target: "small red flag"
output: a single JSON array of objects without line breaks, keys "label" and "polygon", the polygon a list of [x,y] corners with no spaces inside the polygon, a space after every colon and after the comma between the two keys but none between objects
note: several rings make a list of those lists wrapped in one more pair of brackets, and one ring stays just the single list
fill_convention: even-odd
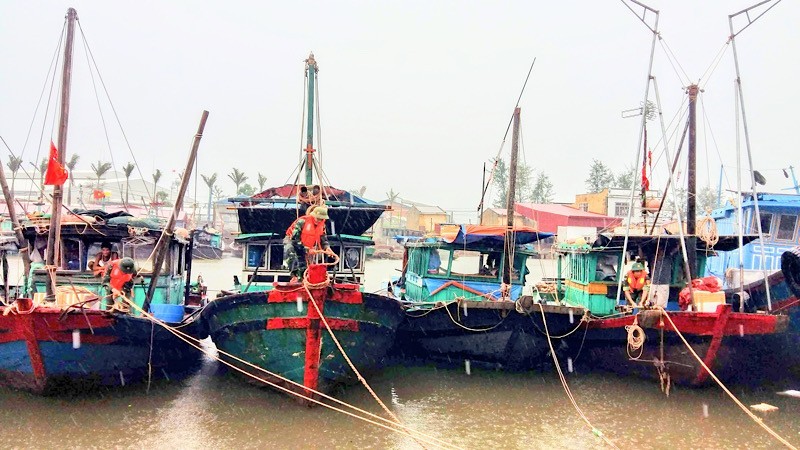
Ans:
[{"label": "small red flag", "polygon": [[47,185],[63,185],[68,178],[68,173],[64,166],[59,162],[58,155],[58,151],[51,140],[50,152],[44,184]]}]

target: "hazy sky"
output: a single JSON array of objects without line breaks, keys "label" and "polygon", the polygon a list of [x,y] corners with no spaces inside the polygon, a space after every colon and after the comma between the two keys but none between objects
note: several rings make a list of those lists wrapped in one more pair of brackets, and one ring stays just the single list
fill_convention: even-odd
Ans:
[{"label": "hazy sky", "polygon": [[[621,118],[621,111],[639,106],[643,97],[652,33],[619,1],[402,1],[269,2],[217,1],[7,1],[0,2],[0,133],[16,153],[21,153],[69,5],[77,9],[82,28],[138,162],[147,178],[158,167],[169,175],[183,166],[203,108],[211,112],[199,156],[200,174],[218,173],[227,194],[234,188],[225,175],[236,166],[255,179],[258,171],[268,176],[268,185],[284,184],[296,165],[302,145],[303,61],[312,50],[319,64],[323,168],[333,184],[350,190],[365,185],[367,198],[380,200],[390,188],[411,200],[439,205],[450,210],[474,210],[479,200],[482,165],[496,155],[531,60],[538,58],[521,103],[523,150],[527,163],[551,176],[558,201],[570,201],[583,190],[592,158],[601,158],[618,171],[634,162],[640,120]],[[659,28],[664,39],[656,47],[654,69],[667,125],[680,116],[684,85],[699,79],[705,90],[698,112],[698,185],[716,185],[721,158],[735,184],[735,112],[733,52],[727,43],[729,15],[757,2],[753,0],[721,1],[673,0],[644,2],[661,11]],[[800,164],[796,142],[798,89],[796,56],[800,50],[800,3],[785,0],[736,38],[755,165],[769,179],[768,189],[775,191],[791,185],[778,169]],[[79,168],[88,169],[91,162],[110,158],[81,39],[77,39],[68,152],[81,154]],[[103,105],[116,166],[132,160],[109,108]],[[43,127],[41,109],[33,126],[24,159],[33,160],[42,132],[46,143],[53,131],[52,114]],[[659,122],[650,122],[650,141],[654,144],[661,136]],[[666,176],[655,174],[653,187],[664,186]],[[708,71],[720,51],[725,51],[714,71]],[[510,137],[502,156],[510,154]]]}]

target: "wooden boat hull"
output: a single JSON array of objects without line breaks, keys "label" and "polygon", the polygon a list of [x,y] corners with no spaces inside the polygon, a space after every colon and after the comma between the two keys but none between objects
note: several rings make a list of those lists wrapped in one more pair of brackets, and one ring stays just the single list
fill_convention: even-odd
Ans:
[{"label": "wooden boat hull", "polygon": [[[749,314],[732,312],[730,305],[720,305],[715,312],[669,312],[670,317],[697,354],[723,383],[756,384],[780,376],[785,368],[785,363],[775,351],[785,340],[789,317],[763,314]],[[662,322],[658,311],[646,311],[638,314],[615,318],[595,319],[588,323],[583,352],[587,355],[580,361],[581,367],[598,368],[624,375],[632,375],[660,380],[662,373],[668,373],[672,384],[699,386],[715,383],[688,349],[665,317]],[[644,331],[646,338],[640,350],[629,349],[627,326],[633,325],[635,319]]]},{"label": "wooden boat hull", "polygon": [[[39,394],[57,394],[63,391],[88,390],[101,386],[124,386],[152,378],[180,378],[193,372],[199,365],[201,353],[165,329],[143,318],[94,310],[72,310],[65,314],[60,308],[39,307],[27,314],[11,313],[5,314],[8,307],[0,306],[0,385],[26,390]],[[180,329],[194,336],[199,336],[199,328],[195,321]]]},{"label": "wooden boat hull", "polygon": [[[515,302],[493,301],[467,301],[460,304],[454,302],[431,310],[417,309],[409,310],[399,330],[395,352],[405,358],[409,357],[444,361],[463,365],[465,359],[478,364],[499,366],[509,370],[524,370],[552,364],[552,360],[539,305],[528,305],[528,312],[517,312]],[[578,330],[584,309],[544,305],[548,330],[551,336],[561,336],[573,331],[582,336],[583,332]],[[570,354],[566,339],[553,338],[553,345],[560,357]]]},{"label": "wooden boat hull", "polygon": [[[279,283],[269,292],[251,292],[219,298],[209,303],[202,313],[203,320],[215,345],[222,351],[314,390],[328,393],[338,386],[356,383],[357,379],[316,314],[301,283]],[[314,296],[324,295],[323,314],[349,357],[359,371],[365,374],[381,368],[385,354],[394,342],[396,329],[404,317],[400,303],[388,297],[359,292],[357,284],[337,284],[331,289],[313,289]],[[257,378],[270,380],[296,392],[311,395],[302,388],[269,375],[262,371],[228,358],[232,362]],[[298,296],[302,310],[298,311]],[[257,379],[247,378],[257,383]]]}]

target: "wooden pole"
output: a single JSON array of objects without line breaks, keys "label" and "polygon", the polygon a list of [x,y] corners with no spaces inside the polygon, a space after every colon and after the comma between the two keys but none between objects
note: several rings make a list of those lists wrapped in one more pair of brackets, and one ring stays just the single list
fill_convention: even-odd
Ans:
[{"label": "wooden pole", "polygon": [[203,111],[198,129],[194,139],[190,155],[185,168],[173,210],[154,250],[155,257],[151,279],[143,306],[143,310],[148,311],[158,283],[159,275],[165,259],[170,241],[172,237],[177,216],[182,207],[184,198],[195,162],[200,142],[202,137],[209,112]]},{"label": "wooden pole", "polygon": [[697,266],[696,201],[696,102],[699,89],[697,85],[690,85],[688,88],[689,104],[689,127],[688,150],[687,158],[688,160],[687,183],[687,208],[686,213],[687,233],[688,261],[690,273],[692,279],[698,276]]},{"label": "wooden pole", "polygon": [[16,209],[14,197],[9,189],[2,164],[0,161],[0,187],[2,187],[3,195],[7,205],[9,217],[18,243],[19,251],[23,261],[24,278],[23,296],[27,296],[28,278],[31,264],[28,244],[22,233],[19,221],[16,214]]},{"label": "wooden pole", "polygon": [[518,151],[520,120],[520,107],[514,109],[513,122],[512,147],[509,171],[508,197],[507,208],[507,229],[505,234],[504,251],[504,262],[503,275],[502,279],[503,283],[510,286],[513,263],[512,255],[513,243],[514,212]]},{"label": "wooden pole", "polygon": [[[77,19],[77,13],[75,9],[69,8],[67,14],[67,30],[62,75],[60,119],[58,131],[58,160],[63,165],[65,160],[67,144],[67,137],[70,101],[75,23]],[[60,265],[60,253],[58,249],[60,241],[60,221],[63,187],[56,184],[53,188],[53,196],[51,210],[51,217],[46,252],[46,266],[50,267]],[[52,299],[55,291],[54,277],[49,277],[46,286],[47,297]]]}]

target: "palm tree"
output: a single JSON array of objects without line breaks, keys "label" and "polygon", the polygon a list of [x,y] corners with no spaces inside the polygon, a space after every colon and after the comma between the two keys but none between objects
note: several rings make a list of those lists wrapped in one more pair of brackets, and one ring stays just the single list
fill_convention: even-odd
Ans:
[{"label": "palm tree", "polygon": [[162,172],[158,168],[155,173],[152,176],[154,183],[154,200],[157,201],[157,187],[158,183],[162,176]]},{"label": "palm tree", "polygon": [[41,160],[39,167],[40,177],[40,186],[43,192],[44,188],[44,179],[46,171],[47,171],[48,163],[49,162],[47,157],[46,157]]},{"label": "palm tree", "polygon": [[91,164],[91,167],[97,179],[96,189],[100,189],[100,185],[102,177],[109,171],[112,167],[111,163],[99,161],[98,160],[97,164]]},{"label": "palm tree", "polygon": [[266,183],[267,179],[268,178],[264,175],[260,173],[258,173],[258,180],[259,192],[263,192],[264,188],[264,184]]},{"label": "palm tree", "polygon": [[213,173],[211,176],[201,175],[202,179],[209,189],[208,206],[207,218],[207,222],[210,226],[212,223],[212,197],[214,189],[215,184],[217,179],[217,174]]},{"label": "palm tree", "polygon": [[72,204],[71,194],[71,190],[74,185],[74,179],[73,172],[78,162],[80,157],[76,154],[72,154],[69,161],[65,164],[69,170],[69,184],[68,189],[67,204],[70,205]]},{"label": "palm tree", "polygon": [[236,195],[239,195],[240,191],[240,186],[249,178],[243,173],[245,172],[240,171],[236,168],[234,168],[232,173],[228,174],[228,176],[234,183],[236,187]]},{"label": "palm tree", "polygon": [[394,191],[393,189],[390,189],[390,191],[386,193],[389,201],[390,208],[390,227],[394,227],[395,226],[393,222],[394,220],[394,208],[393,206],[399,196],[399,193]]},{"label": "palm tree", "polygon": [[126,206],[129,202],[129,180],[132,173],[135,168],[135,164],[128,162],[122,169],[126,178],[126,183],[125,202]]},{"label": "palm tree", "polygon": [[23,162],[22,158],[11,156],[8,161],[7,166],[12,173],[12,177],[11,192],[13,197],[14,191],[14,185],[16,178],[16,173],[21,169]]}]

